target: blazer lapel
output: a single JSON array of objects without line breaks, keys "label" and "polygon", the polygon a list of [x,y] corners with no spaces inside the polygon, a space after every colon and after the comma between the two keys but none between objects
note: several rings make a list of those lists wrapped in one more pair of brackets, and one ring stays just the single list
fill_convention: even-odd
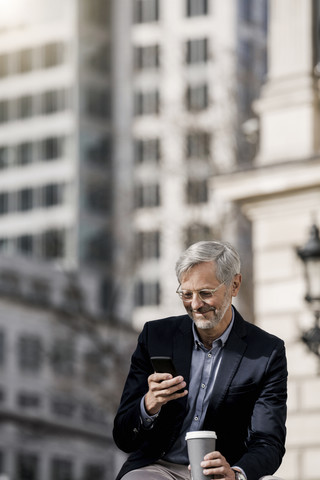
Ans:
[{"label": "blazer lapel", "polygon": [[242,322],[239,318],[236,311],[235,322],[228,339],[223,349],[220,367],[218,372],[211,399],[209,403],[207,414],[211,414],[218,409],[224,398],[235,373],[243,356],[247,346],[247,344],[241,337],[245,336],[244,326]]}]

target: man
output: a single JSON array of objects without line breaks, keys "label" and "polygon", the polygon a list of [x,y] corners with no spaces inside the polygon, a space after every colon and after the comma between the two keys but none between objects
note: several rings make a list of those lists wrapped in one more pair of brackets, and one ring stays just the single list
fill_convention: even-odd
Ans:
[{"label": "man", "polygon": [[[203,430],[214,430],[217,435],[217,451],[207,453],[201,465],[209,479],[214,477],[229,480],[256,480],[265,475],[271,475],[278,469],[285,451],[284,445],[285,437],[287,371],[284,343],[278,338],[245,321],[232,305],[232,298],[237,296],[241,285],[240,262],[238,254],[232,246],[225,242],[210,241],[195,243],[181,255],[176,265],[176,272],[179,284],[177,291],[188,314],[145,323],[139,338],[114,424],[114,439],[119,448],[130,454],[116,480],[157,480],[168,479],[185,480],[190,478],[185,437],[186,431]],[[172,356],[178,375],[173,378],[170,374],[154,372],[150,360],[151,356]]]}]

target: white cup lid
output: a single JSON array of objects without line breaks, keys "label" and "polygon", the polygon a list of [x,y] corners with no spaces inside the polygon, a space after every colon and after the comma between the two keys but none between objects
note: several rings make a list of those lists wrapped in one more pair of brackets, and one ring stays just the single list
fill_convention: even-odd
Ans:
[{"label": "white cup lid", "polygon": [[192,432],[187,432],[186,435],[185,439],[188,440],[188,439],[203,438],[217,438],[216,433],[213,431],[190,431]]}]

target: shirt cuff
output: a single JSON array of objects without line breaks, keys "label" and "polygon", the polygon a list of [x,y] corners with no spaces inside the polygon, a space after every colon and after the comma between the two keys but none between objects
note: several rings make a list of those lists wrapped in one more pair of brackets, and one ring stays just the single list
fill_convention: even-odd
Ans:
[{"label": "shirt cuff", "polygon": [[140,412],[143,426],[146,428],[150,428],[152,427],[155,420],[158,416],[160,412],[160,411],[155,414],[156,415],[151,415],[151,416],[146,412],[144,402],[145,396],[141,399],[140,406]]},{"label": "shirt cuff", "polygon": [[245,471],[240,467],[235,465],[235,466],[230,467],[234,470],[236,470],[242,473],[245,477],[247,480],[247,477]]}]

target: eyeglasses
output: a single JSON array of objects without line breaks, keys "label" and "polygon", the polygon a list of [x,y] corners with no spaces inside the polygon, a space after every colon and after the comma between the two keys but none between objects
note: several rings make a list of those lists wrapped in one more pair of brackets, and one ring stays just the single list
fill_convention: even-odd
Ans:
[{"label": "eyeglasses", "polygon": [[221,286],[225,284],[223,282],[214,289],[203,289],[194,291],[186,290],[180,290],[180,285],[176,291],[182,301],[186,302],[190,302],[193,298],[193,294],[197,294],[201,301],[205,302],[211,299]]}]

